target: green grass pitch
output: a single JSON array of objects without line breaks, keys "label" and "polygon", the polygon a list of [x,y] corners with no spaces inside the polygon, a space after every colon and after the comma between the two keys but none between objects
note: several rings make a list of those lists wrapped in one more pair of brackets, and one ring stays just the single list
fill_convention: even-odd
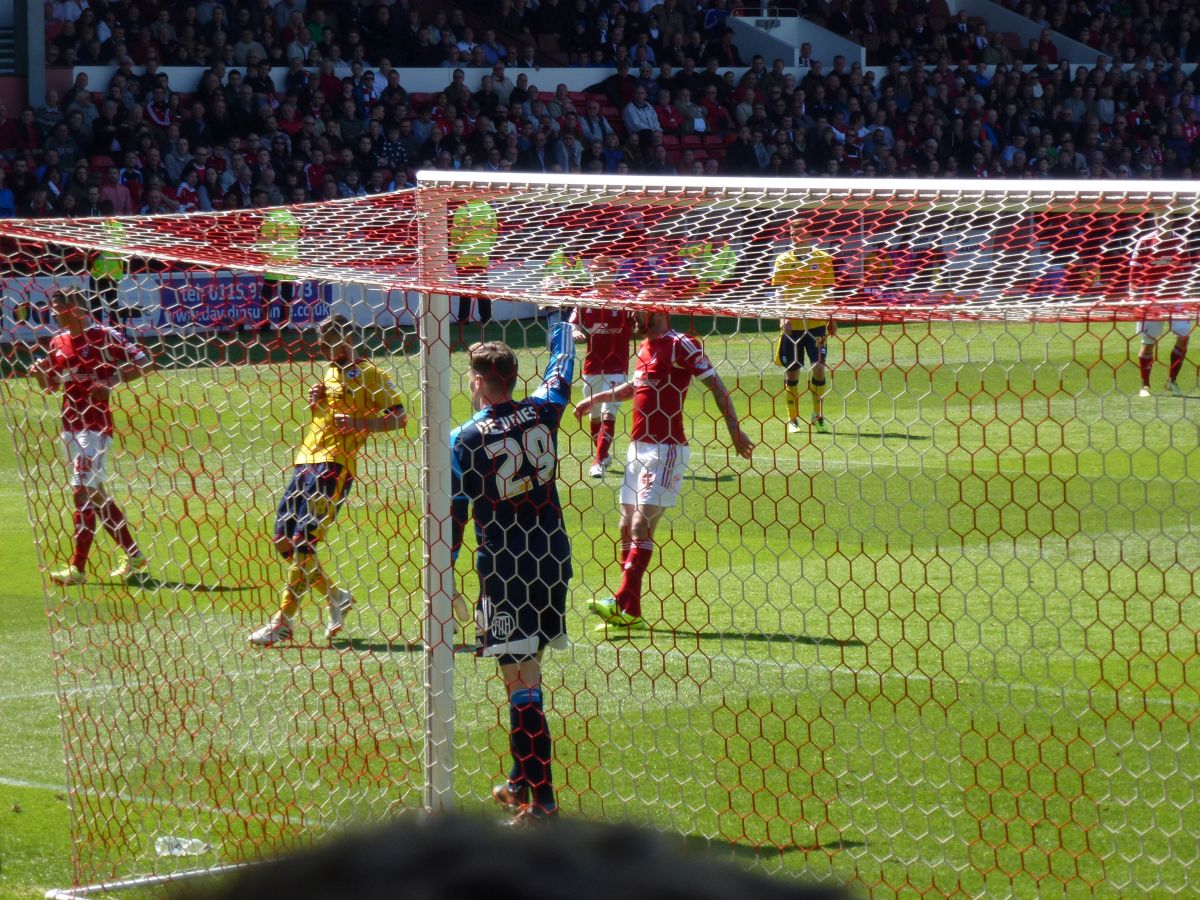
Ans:
[{"label": "green grass pitch", "polygon": [[[1200,610],[1195,572],[1200,555],[1200,398],[1191,364],[1182,381],[1190,397],[1139,399],[1128,326],[945,324],[841,330],[830,351],[838,368],[827,409],[835,434],[786,436],[769,334],[714,332],[705,341],[760,445],[750,463],[731,459],[710,398],[697,386],[688,400],[693,457],[682,502],[663,525],[646,598],[654,632],[608,643],[595,633],[584,603],[615,583],[616,474],[597,484],[586,477],[590,440],[570,418],[562,429],[560,477],[576,559],[570,622],[573,647],[547,664],[557,777],[568,813],[647,821],[765,870],[855,881],[879,897],[917,893],[1037,897],[1183,893],[1200,881]],[[273,607],[280,571],[267,540],[271,514],[304,419],[303,398],[314,363],[171,368],[119,399],[120,444],[110,483],[152,558],[155,579],[140,588],[105,584],[110,542],[99,536],[88,587],[51,593],[54,645],[13,441],[0,440],[0,722],[0,897],[28,897],[71,882],[71,817],[87,822],[84,876],[141,873],[215,862],[216,856],[159,861],[152,841],[165,833],[205,837],[227,858],[302,843],[333,827],[420,804],[421,700],[417,443],[377,438],[325,554],[361,601],[342,640],[326,648],[310,601],[294,648],[253,653],[243,640]],[[507,749],[493,663],[457,657],[456,803],[480,811]],[[61,563],[70,534],[53,405],[15,380],[4,397],[50,562]],[[110,773],[69,799],[54,674],[57,666],[82,725],[68,732],[73,758]],[[545,364],[541,327],[509,326],[529,377]],[[380,355],[418,406],[415,357]],[[466,397],[454,397],[455,420],[468,416]]]}]

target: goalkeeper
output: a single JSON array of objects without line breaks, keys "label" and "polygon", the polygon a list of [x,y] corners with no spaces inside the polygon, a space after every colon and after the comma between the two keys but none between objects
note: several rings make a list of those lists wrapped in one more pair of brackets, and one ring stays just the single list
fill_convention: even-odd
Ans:
[{"label": "goalkeeper", "polygon": [[[837,332],[833,319],[782,318],[775,360],[785,370],[785,387],[788,418],[787,428],[790,433],[800,433],[799,411],[800,373],[807,361],[810,365],[809,390],[812,401],[812,422],[818,433],[828,433],[823,406],[830,379],[826,364],[827,338]],[[815,305],[825,301],[827,293],[835,286],[835,268],[833,254],[817,245],[803,219],[795,218],[790,225],[791,247],[776,259],[771,281],[780,302],[795,305]]]},{"label": "goalkeeper", "polygon": [[[268,263],[280,266],[294,265],[298,262],[300,239],[302,229],[299,221],[291,211],[285,208],[275,208],[266,213],[260,226],[258,247]],[[266,331],[270,326],[270,307],[278,300],[280,304],[279,329],[292,327],[292,307],[297,295],[298,286],[296,277],[281,272],[267,271],[263,277],[261,291],[261,312],[258,328]]]},{"label": "goalkeeper", "polygon": [[404,404],[390,377],[369,361],[358,356],[352,323],[342,315],[335,315],[321,325],[318,338],[330,361],[322,380],[310,389],[308,399],[312,419],[296,456],[293,473],[277,509],[274,540],[278,552],[289,565],[280,609],[271,621],[249,635],[252,646],[265,647],[290,640],[300,599],[308,589],[322,593],[328,602],[327,638],[333,638],[343,627],[344,616],[355,603],[350,591],[337,587],[323,571],[315,550],[348,494],[354,479],[357,457],[365,445],[369,434],[404,429],[407,420]]}]

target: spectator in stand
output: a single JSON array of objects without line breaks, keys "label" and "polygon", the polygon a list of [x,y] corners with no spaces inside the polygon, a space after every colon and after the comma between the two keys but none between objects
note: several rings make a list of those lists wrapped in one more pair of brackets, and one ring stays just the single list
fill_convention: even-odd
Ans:
[{"label": "spectator in stand", "polygon": [[647,96],[646,89],[640,85],[634,89],[632,100],[625,106],[622,116],[626,130],[632,135],[636,135],[642,146],[649,146],[652,133],[663,131],[653,105],[647,102]]},{"label": "spectator in stand", "polygon": [[589,100],[586,105],[586,113],[578,124],[580,134],[583,140],[590,144],[595,141],[604,142],[613,131],[613,127],[602,114],[600,103],[595,100]]},{"label": "spectator in stand", "polygon": [[582,149],[573,131],[566,131],[554,144],[551,153],[552,164],[558,166],[556,170],[565,173],[579,172],[582,168]]},{"label": "spectator in stand", "polygon": [[105,172],[104,182],[99,189],[100,201],[111,205],[114,215],[131,215],[133,211],[132,197],[128,187],[122,183],[119,168],[111,165]]},{"label": "spectator in stand", "polygon": [[681,137],[685,130],[685,119],[671,103],[671,91],[663,89],[659,91],[654,111],[658,119],[659,131],[665,134]]},{"label": "spectator in stand", "polygon": [[16,198],[12,189],[5,184],[5,171],[0,167],[0,218],[14,218],[17,214],[17,203]]}]

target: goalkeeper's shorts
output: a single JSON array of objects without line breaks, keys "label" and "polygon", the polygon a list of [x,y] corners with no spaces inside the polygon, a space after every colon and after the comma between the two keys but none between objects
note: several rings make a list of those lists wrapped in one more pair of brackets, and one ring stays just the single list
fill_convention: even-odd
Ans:
[{"label": "goalkeeper's shorts", "polygon": [[494,573],[481,576],[481,595],[477,605],[475,619],[478,632],[483,636],[481,655],[496,657],[502,663],[511,663],[533,658],[545,648],[563,649],[567,646],[566,607],[569,574],[541,578],[506,577]]},{"label": "goalkeeper's shorts", "polygon": [[825,361],[827,350],[826,325],[815,328],[791,333],[781,333],[776,350],[776,364],[787,370],[804,368],[806,361],[811,365]]},{"label": "goalkeeper's shorts", "polygon": [[353,478],[343,466],[335,463],[315,463],[296,466],[277,508],[274,533],[276,541],[289,541],[296,552],[312,552],[315,545],[321,541],[351,489]]}]

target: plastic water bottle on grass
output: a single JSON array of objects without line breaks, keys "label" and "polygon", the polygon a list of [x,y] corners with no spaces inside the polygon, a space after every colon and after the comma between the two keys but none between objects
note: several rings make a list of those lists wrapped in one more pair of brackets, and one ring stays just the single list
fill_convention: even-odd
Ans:
[{"label": "plastic water bottle on grass", "polygon": [[199,839],[174,836],[163,836],[156,839],[155,844],[155,852],[160,857],[182,857],[202,855],[210,851],[211,847],[208,843]]}]

